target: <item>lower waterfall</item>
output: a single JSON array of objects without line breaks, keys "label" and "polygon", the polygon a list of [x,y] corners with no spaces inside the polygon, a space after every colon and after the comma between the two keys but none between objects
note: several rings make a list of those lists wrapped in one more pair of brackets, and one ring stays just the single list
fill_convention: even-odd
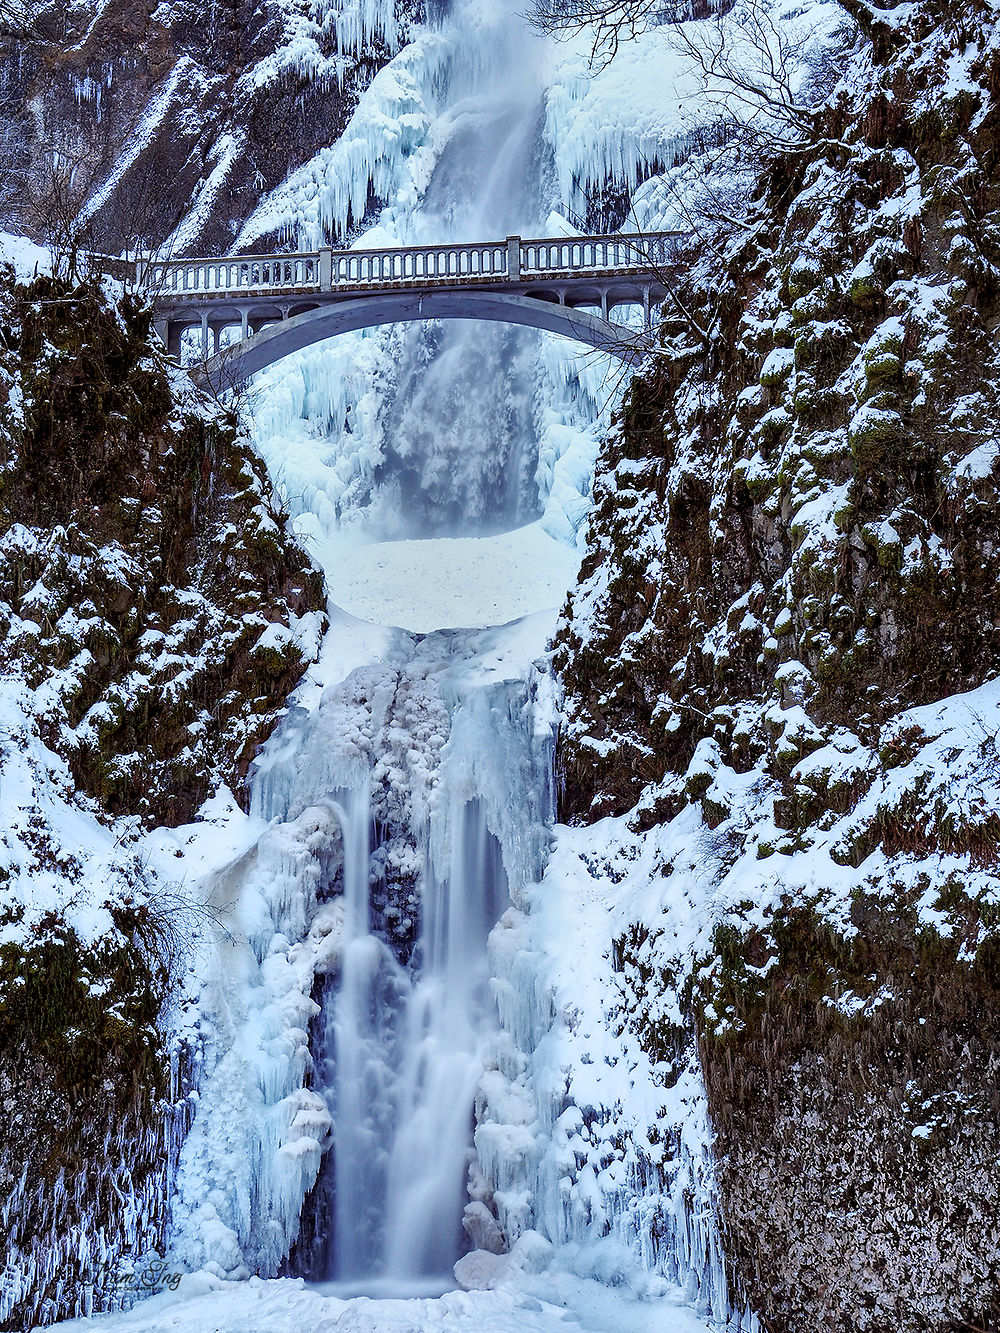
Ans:
[{"label": "lower waterfall", "polygon": [[452,814],[453,843],[446,865],[438,869],[428,855],[424,869],[419,934],[407,964],[374,931],[370,890],[370,811],[362,791],[340,812],[344,830],[344,932],[340,971],[327,986],[316,1028],[316,1084],[331,1113],[334,1140],[314,1191],[313,1234],[306,1267],[310,1276],[343,1283],[411,1290],[425,1278],[446,1287],[463,1242],[461,1223],[470,1166],[475,1093],[496,1024],[486,961],[486,939],[507,900],[506,878],[497,842],[489,831],[481,801],[468,802]]}]

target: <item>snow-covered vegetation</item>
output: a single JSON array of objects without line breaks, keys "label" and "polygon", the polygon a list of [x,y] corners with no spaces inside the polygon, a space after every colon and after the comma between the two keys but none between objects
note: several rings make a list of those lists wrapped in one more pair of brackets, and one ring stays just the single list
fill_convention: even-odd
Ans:
[{"label": "snow-covered vegetation", "polygon": [[237,785],[324,626],[317,577],[290,541],[259,463],[229,422],[209,408],[149,341],[149,314],[95,281],[75,284],[36,270],[46,256],[9,246],[24,282],[7,266],[0,275],[5,341],[0,357],[0,528],[0,671],[3,826],[0,850],[0,1018],[4,1053],[3,1096],[9,1127],[1,1148],[7,1252],[0,1316],[11,1328],[86,1306],[119,1253],[155,1246],[162,1234],[168,1165],[160,1099],[169,1093],[160,1008],[169,999],[197,911],[168,865],[154,863],[145,830],[187,819],[219,786]]},{"label": "snow-covered vegetation", "polygon": [[720,1169],[720,1208],[731,1265],[766,1328],[937,1328],[962,1319],[989,1325],[996,1311],[994,1066],[996,910],[997,412],[994,100],[996,37],[970,9],[944,23],[934,6],[901,6],[877,15],[862,8],[845,75],[796,141],[775,147],[735,215],[706,198],[662,358],[636,383],[600,464],[590,546],[556,659],[568,687],[562,757],[568,811],[580,819],[624,811],[640,846],[655,845],[667,912],[638,919],[616,945],[625,1025],[668,1068],[698,1041]]}]

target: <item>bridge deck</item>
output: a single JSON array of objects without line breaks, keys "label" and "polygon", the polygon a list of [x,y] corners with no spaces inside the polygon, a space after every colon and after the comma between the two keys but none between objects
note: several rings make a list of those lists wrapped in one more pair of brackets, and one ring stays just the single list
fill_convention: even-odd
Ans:
[{"label": "bridge deck", "polygon": [[649,235],[590,236],[526,239],[511,237],[496,242],[359,250],[321,249],[284,255],[269,254],[154,261],[147,266],[141,285],[162,305],[262,297],[287,298],[342,294],[357,297],[371,292],[418,287],[472,287],[516,283],[555,285],[587,278],[605,281],[654,275],[670,261],[681,233],[662,232]]},{"label": "bridge deck", "polygon": [[[170,352],[181,355],[184,330],[200,326],[202,358],[210,381],[226,362],[247,376],[315,340],[375,325],[443,318],[499,320],[554,332],[632,362],[649,342],[611,321],[610,312],[622,303],[642,305],[646,332],[652,329],[654,304],[667,296],[665,270],[675,266],[680,232],[648,234],[535,238],[507,237],[503,241],[359,250],[318,249],[314,251],[153,261],[147,265],[140,282],[152,301],[157,328]],[[239,324],[239,339],[223,348],[223,332]],[[587,306],[599,308],[599,316],[579,312]]]}]

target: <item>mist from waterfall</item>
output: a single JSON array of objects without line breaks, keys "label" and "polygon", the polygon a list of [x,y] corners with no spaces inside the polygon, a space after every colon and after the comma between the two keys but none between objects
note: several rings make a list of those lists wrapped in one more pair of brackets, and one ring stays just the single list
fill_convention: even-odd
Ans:
[{"label": "mist from waterfall", "polygon": [[[384,460],[374,473],[366,524],[378,535],[392,537],[457,536],[506,531],[538,517],[541,511],[535,474],[540,454],[533,392],[540,336],[524,329],[469,320],[409,326],[399,332],[391,381],[381,406]],[[458,84],[454,101],[440,119],[445,142],[410,227],[412,239],[438,243],[537,231],[548,210],[544,198],[547,159],[544,138],[542,46],[515,15],[504,15],[494,39],[506,52],[507,60],[486,65],[473,91]]]}]

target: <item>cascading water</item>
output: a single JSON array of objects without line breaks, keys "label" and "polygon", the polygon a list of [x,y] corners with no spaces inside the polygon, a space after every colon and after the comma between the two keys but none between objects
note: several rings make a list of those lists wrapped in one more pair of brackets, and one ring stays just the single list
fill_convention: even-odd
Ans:
[{"label": "cascading water", "polygon": [[306,1262],[312,1276],[371,1288],[373,1278],[411,1290],[422,1278],[448,1283],[461,1247],[461,1216],[467,1197],[474,1099],[495,1017],[486,964],[486,937],[506,904],[506,879],[497,841],[488,831],[481,801],[466,802],[451,813],[452,854],[440,873],[430,859],[423,874],[420,932],[408,966],[373,929],[370,884],[369,812],[363,791],[339,811],[345,830],[344,925],[339,976],[328,989],[317,1026],[317,1086],[323,1089],[335,1129],[328,1164],[318,1183],[312,1243]]}]

